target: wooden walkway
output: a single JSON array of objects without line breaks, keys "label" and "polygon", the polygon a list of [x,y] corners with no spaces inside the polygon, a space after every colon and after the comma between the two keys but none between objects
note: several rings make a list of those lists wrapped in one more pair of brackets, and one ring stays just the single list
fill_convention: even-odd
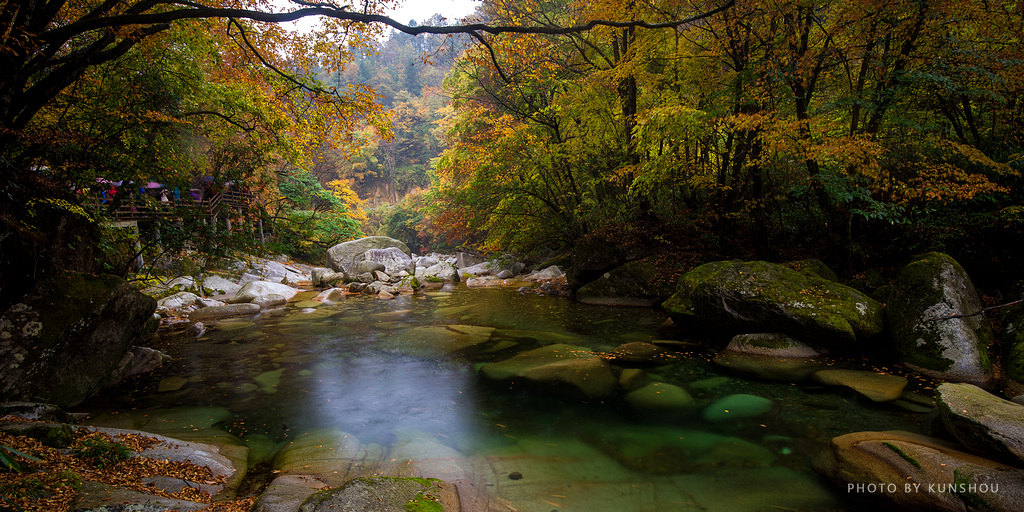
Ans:
[{"label": "wooden walkway", "polygon": [[[163,202],[157,200],[140,201],[137,197],[133,196],[126,202],[120,204],[111,214],[116,222],[154,220],[160,218],[166,218],[181,217],[184,211],[191,211],[206,217],[216,217],[226,209],[236,212],[247,212],[252,201],[252,194],[238,191],[223,191],[211,197],[198,201],[189,198],[177,201]],[[106,208],[104,204],[99,207]]]}]

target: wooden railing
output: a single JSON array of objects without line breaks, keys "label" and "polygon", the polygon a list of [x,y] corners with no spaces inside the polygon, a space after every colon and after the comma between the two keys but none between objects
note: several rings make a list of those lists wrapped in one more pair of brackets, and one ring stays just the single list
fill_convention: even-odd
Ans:
[{"label": "wooden railing", "polygon": [[[165,202],[151,198],[145,199],[133,196],[120,203],[118,207],[110,212],[116,221],[128,221],[151,220],[163,217],[179,217],[186,211],[191,211],[200,215],[211,217],[217,216],[226,207],[242,212],[247,211],[251,203],[252,194],[234,190],[226,190],[198,201],[189,197]],[[109,206],[98,202],[97,208],[109,208]]]}]

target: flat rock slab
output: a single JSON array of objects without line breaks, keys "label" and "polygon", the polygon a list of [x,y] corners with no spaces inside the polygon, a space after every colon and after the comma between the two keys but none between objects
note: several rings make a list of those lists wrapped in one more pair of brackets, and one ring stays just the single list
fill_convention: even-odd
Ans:
[{"label": "flat rock slab", "polygon": [[965,446],[973,450],[994,455],[1019,462],[1024,462],[1024,406],[993,395],[971,384],[961,383],[942,383],[937,389],[940,414],[947,428],[953,436]]},{"label": "flat rock slab", "polygon": [[507,360],[483,365],[480,370],[485,377],[496,380],[521,378],[537,382],[561,382],[573,386],[589,397],[598,397],[607,395],[615,388],[617,380],[608,362],[586,347],[561,344],[556,344],[521,353]]},{"label": "flat rock slab", "polygon": [[283,475],[274,479],[252,507],[252,512],[294,512],[299,509],[303,502],[313,494],[327,487],[326,483],[310,475]]},{"label": "flat rock slab", "polygon": [[193,312],[189,316],[190,320],[197,322],[202,321],[207,321],[232,317],[254,315],[259,313],[261,308],[258,304],[245,303],[239,304],[232,304],[202,308]]},{"label": "flat rock slab", "polygon": [[858,432],[836,437],[815,464],[816,468],[830,478],[852,497],[888,502],[902,510],[955,511],[974,510],[1017,512],[1024,509],[1024,471],[961,451],[956,446],[940,440],[906,432],[891,431],[887,432]]},{"label": "flat rock slab", "polygon": [[461,510],[458,493],[454,485],[434,479],[381,477],[368,477],[355,479],[338,488],[318,492],[309,497],[299,508],[299,512],[337,512],[341,511],[392,512],[407,512],[411,510],[420,510],[434,512],[457,512]]},{"label": "flat rock slab", "polygon": [[891,375],[859,370],[835,369],[825,369],[812,373],[812,379],[820,383],[828,385],[846,386],[876,402],[886,402],[900,399],[904,389],[908,383],[907,379],[901,376]]}]

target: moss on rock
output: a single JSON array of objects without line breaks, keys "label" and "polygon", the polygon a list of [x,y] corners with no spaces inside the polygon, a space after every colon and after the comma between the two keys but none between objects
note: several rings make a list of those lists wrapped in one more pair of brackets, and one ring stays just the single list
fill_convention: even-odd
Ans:
[{"label": "moss on rock", "polygon": [[943,253],[931,252],[919,256],[901,270],[897,279],[887,313],[894,345],[903,362],[924,373],[942,379],[985,385],[992,379],[993,370],[988,351],[994,339],[991,327],[982,315],[955,317],[975,313],[982,309],[982,304],[966,272],[954,259]]},{"label": "moss on rock", "polygon": [[673,315],[694,315],[705,325],[732,334],[740,332],[781,332],[825,345],[841,346],[880,335],[884,328],[884,316],[881,305],[859,291],[809,273],[762,261],[743,262],[723,261],[702,265],[681,278],[675,294],[662,305]]}]

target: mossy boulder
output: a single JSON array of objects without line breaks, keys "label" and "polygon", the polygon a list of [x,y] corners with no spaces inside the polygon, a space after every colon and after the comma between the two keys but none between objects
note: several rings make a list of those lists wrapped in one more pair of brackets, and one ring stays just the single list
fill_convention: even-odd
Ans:
[{"label": "mossy boulder", "polygon": [[1002,369],[1007,381],[1007,386],[1013,394],[1024,394],[1024,306],[1017,306],[1006,311],[1003,315],[1003,337],[1002,342],[1003,350]]},{"label": "mossy boulder", "polygon": [[694,317],[707,327],[728,334],[777,331],[824,346],[854,348],[858,342],[879,336],[884,330],[884,315],[882,306],[876,301],[854,289],[809,273],[762,261],[718,261],[699,266],[681,278],[675,294],[662,305],[675,318]]},{"label": "mossy boulder", "polygon": [[663,301],[673,293],[673,288],[667,282],[659,281],[657,277],[657,269],[653,263],[644,260],[627,263],[603,274],[595,280],[584,285],[577,290],[576,297],[579,302],[589,304],[595,304],[648,307]]},{"label": "mossy boulder", "polygon": [[828,280],[833,281],[839,281],[838,275],[821,260],[811,258],[784,263],[783,265],[789,268]]},{"label": "mossy boulder", "polygon": [[967,273],[952,257],[942,253],[934,252],[920,255],[900,271],[888,309],[892,340],[903,362],[926,375],[945,380],[987,386],[993,378],[993,370],[988,348],[993,344],[993,333],[984,315],[954,317],[979,312],[983,306]]},{"label": "mossy boulder", "polygon": [[1001,398],[973,385],[964,383],[942,383],[936,390],[940,414],[947,430],[962,444],[973,451],[984,454],[989,454],[1010,461],[1018,466],[1024,465],[1024,406]]},{"label": "mossy boulder", "polygon": [[101,389],[113,372],[117,370],[131,346],[152,334],[150,321],[156,308],[156,301],[132,288],[122,278],[106,275],[98,276],[69,272],[56,274],[39,282],[32,291],[10,307],[0,318],[0,401],[23,400],[50,403],[65,407],[79,403]]}]

